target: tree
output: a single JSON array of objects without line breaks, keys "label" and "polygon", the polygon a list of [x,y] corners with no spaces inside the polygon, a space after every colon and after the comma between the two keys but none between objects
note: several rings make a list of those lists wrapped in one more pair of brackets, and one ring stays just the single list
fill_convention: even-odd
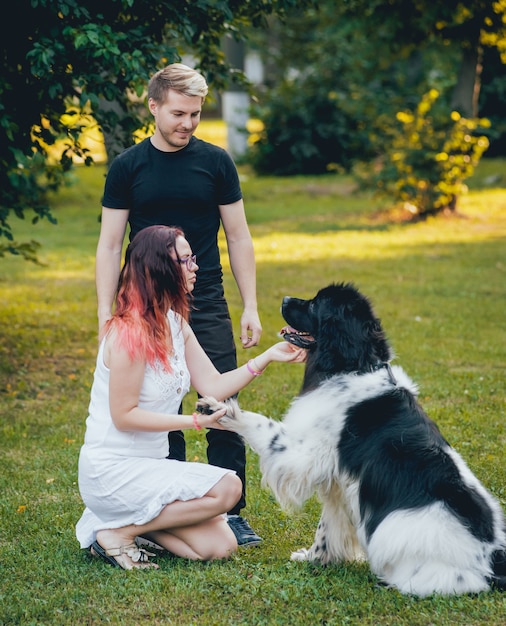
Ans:
[{"label": "tree", "polygon": [[368,33],[373,36],[372,24],[381,24],[401,49],[412,50],[414,46],[434,41],[458,52],[460,59],[446,107],[433,107],[434,101],[441,95],[439,90],[432,89],[424,95],[414,111],[397,111],[395,122],[386,125],[392,141],[386,141],[382,154],[382,165],[374,175],[380,184],[380,191],[388,191],[390,197],[410,207],[415,219],[443,211],[455,211],[460,191],[464,188],[463,181],[470,176],[490,142],[483,132],[490,127],[490,120],[479,118],[479,98],[484,49],[495,48],[506,64],[506,0],[448,0],[444,3],[436,3],[424,0],[344,0],[345,11],[356,16],[367,10]]},{"label": "tree", "polygon": [[[416,188],[433,185],[435,189],[424,195],[423,211],[433,212],[456,206],[456,192],[462,187],[456,175],[469,176],[469,167],[456,165],[457,161],[475,164],[488,143],[479,133],[494,137],[495,129],[488,129],[476,121],[482,54],[492,48],[502,52],[506,63],[506,0],[450,0],[444,3],[421,0],[343,0],[337,4],[332,0],[322,0],[318,5],[291,15],[281,29],[274,21],[261,49],[266,51],[271,64],[271,81],[256,110],[265,127],[256,137],[250,157],[257,171],[288,173],[324,172],[341,167],[351,169],[359,161],[373,162],[376,169],[399,155],[399,143],[409,143],[411,126],[400,122],[404,115],[414,115],[430,137],[430,142],[409,146],[412,170],[409,179],[420,165]],[[430,106],[430,115],[417,115],[427,106],[426,95],[437,93],[437,102]],[[383,169],[390,188],[399,173],[395,168]],[[472,155],[466,152],[469,146],[468,136],[476,139]],[[451,135],[453,141],[445,142],[445,134]],[[459,137],[466,145],[456,146]],[[413,187],[410,180],[403,190]]]},{"label": "tree", "polygon": [[405,106],[415,106],[424,93],[434,86],[439,88],[442,80],[448,81],[452,61],[456,63],[454,52],[425,42],[416,46],[400,45],[391,27],[376,23],[367,13],[355,15],[346,10],[346,1],[337,5],[331,0],[319,2],[318,7],[291,14],[283,25],[271,20],[265,43],[260,41],[256,44],[270,66],[266,74],[270,79],[255,111],[265,125],[253,146],[251,160],[258,172],[269,171],[281,174],[298,173],[321,173],[338,168],[350,169],[356,160],[370,160],[376,157],[386,119],[395,117],[396,111]]},{"label": "tree", "polygon": [[479,104],[480,115],[490,120],[491,124],[491,129],[489,133],[490,141],[490,147],[486,155],[490,157],[506,155],[506,50],[504,55],[505,59],[501,63],[500,49],[490,47],[483,50],[483,70],[481,76],[481,84]]},{"label": "tree", "polygon": [[371,36],[380,29],[396,47],[417,47],[432,38],[455,45],[460,50],[460,63],[451,101],[451,107],[467,118],[477,117],[478,113],[477,107],[480,64],[483,46],[499,47],[503,50],[506,63],[506,0],[445,0],[445,2],[433,2],[429,0],[342,0],[344,16],[356,17],[364,16],[364,27]]},{"label": "tree", "polygon": [[[92,158],[80,142],[84,125],[95,119],[106,137],[108,153],[113,155],[133,143],[133,133],[145,124],[144,107],[139,107],[149,75],[167,63],[179,60],[184,53],[191,53],[212,85],[221,89],[226,83],[229,71],[221,47],[222,38],[227,32],[240,39],[249,28],[260,26],[269,13],[282,17],[290,8],[311,4],[310,0],[164,0],[157,2],[142,0],[17,0],[9,6],[9,19],[2,20],[0,28],[1,73],[0,86],[0,256],[8,252],[34,260],[36,256],[36,242],[20,243],[14,241],[10,217],[24,218],[26,210],[34,211],[33,222],[43,217],[55,222],[48,204],[48,192],[58,189],[77,155],[90,165]],[[51,159],[48,148],[62,138],[66,139],[58,160]]]}]

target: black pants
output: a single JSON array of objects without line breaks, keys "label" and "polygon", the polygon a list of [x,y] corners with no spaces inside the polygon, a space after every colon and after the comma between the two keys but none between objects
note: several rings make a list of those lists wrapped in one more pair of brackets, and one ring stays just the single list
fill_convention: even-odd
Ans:
[{"label": "black pants", "polygon": [[[191,317],[191,326],[199,342],[219,372],[228,371],[237,367],[237,359],[232,327],[229,311],[220,285],[220,290],[216,292],[215,297],[211,298],[196,297]],[[208,444],[207,451],[208,462],[213,465],[234,470],[242,481],[243,489],[241,498],[229,514],[239,514],[240,510],[246,506],[246,453],[244,443],[240,436],[233,432],[214,429],[208,429],[206,436]],[[186,460],[186,444],[183,431],[171,431],[169,435],[169,459]]]}]

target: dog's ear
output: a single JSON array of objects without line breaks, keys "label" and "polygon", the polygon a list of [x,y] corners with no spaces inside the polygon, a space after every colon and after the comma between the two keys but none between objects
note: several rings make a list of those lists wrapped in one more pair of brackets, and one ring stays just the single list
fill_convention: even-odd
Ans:
[{"label": "dog's ear", "polygon": [[318,356],[319,366],[326,371],[367,371],[379,361],[389,361],[391,357],[391,351],[380,323],[378,319],[369,317],[365,319],[352,314],[348,311],[341,310],[339,315],[334,314],[321,321],[319,332],[318,349]]},{"label": "dog's ear", "polygon": [[377,318],[369,322],[365,322],[363,326],[363,333],[364,349],[362,353],[362,358],[360,362],[360,370],[367,370],[371,367],[376,366],[378,362],[387,363],[393,358],[393,352],[389,344],[380,322]]},{"label": "dog's ear", "polygon": [[371,343],[374,347],[375,354],[380,361],[387,362],[391,360],[394,356],[393,351],[389,343],[380,321],[378,318],[375,318],[368,330]]},{"label": "dog's ear", "polygon": [[361,369],[367,369],[371,365],[375,365],[378,361],[387,362],[393,357],[393,353],[389,345],[380,320],[376,315],[371,301],[357,290],[357,299],[349,306],[348,313],[352,316],[356,317],[357,321],[362,324],[361,329],[361,338],[364,343],[364,348],[362,352],[363,360],[361,363]]},{"label": "dog's ear", "polygon": [[352,371],[357,369],[358,362],[364,349],[362,334],[362,325],[357,322],[356,318],[343,315],[342,307],[338,316],[334,310],[333,315],[325,316],[320,322],[318,333],[317,355],[319,367],[325,371],[331,372]]}]

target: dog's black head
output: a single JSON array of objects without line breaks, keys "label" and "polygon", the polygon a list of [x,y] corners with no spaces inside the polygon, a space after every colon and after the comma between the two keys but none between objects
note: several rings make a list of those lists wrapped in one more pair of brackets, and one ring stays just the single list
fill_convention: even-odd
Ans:
[{"label": "dog's black head", "polygon": [[285,327],[281,332],[284,340],[309,350],[303,387],[303,391],[313,388],[322,380],[339,373],[352,372],[364,373],[376,369],[378,365],[389,361],[393,355],[381,326],[380,321],[375,315],[370,301],[351,284],[332,284],[320,290],[313,299],[307,300],[290,297],[284,297],[281,309],[282,314],[289,327]]}]

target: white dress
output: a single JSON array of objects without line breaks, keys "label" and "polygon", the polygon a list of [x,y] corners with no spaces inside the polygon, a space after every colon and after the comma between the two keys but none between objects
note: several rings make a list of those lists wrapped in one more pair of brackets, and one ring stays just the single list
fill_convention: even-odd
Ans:
[{"label": "white dress", "polygon": [[[169,447],[167,432],[120,431],[114,427],[109,408],[109,371],[103,360],[105,339],[99,347],[86,427],[85,440],[80,452],[78,477],[80,493],[86,508],[76,527],[76,536],[82,548],[88,548],[95,540],[97,531],[121,527],[132,524],[144,524],[157,517],[165,505],[177,500],[184,501],[204,496],[224,475],[233,471],[202,463],[190,463],[167,459]],[[169,317],[174,348],[170,361],[173,372],[169,373],[160,366],[147,366],[139,400],[139,407],[162,413],[177,414],[182,398],[190,388],[190,377],[186,364],[184,350],[184,338],[180,322],[171,311]]]}]

